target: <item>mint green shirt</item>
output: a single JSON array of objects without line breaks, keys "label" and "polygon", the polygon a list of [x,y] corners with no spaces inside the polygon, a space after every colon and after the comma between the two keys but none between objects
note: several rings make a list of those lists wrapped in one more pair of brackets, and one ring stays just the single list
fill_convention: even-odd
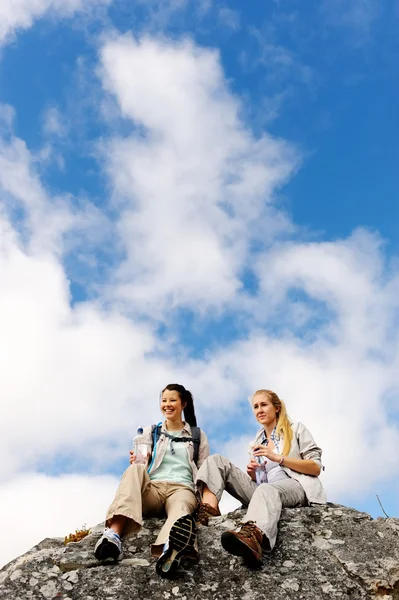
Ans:
[{"label": "mint green shirt", "polygon": [[[168,439],[168,445],[162,461],[155,471],[150,473],[150,479],[154,481],[166,481],[186,485],[194,490],[193,476],[192,469],[190,464],[187,450],[185,442],[173,442]],[[181,437],[182,430],[179,431],[168,431],[169,434],[175,437]],[[174,454],[170,451],[173,444]]]}]

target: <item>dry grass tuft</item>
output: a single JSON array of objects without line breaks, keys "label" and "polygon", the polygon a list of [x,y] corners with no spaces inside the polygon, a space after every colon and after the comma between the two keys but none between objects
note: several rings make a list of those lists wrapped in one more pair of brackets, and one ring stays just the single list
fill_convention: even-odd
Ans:
[{"label": "dry grass tuft", "polygon": [[67,545],[68,543],[81,541],[83,538],[90,534],[90,529],[87,528],[85,524],[84,524],[81,529],[79,529],[75,530],[75,533],[72,533],[67,536],[65,536],[64,540],[64,544]]}]

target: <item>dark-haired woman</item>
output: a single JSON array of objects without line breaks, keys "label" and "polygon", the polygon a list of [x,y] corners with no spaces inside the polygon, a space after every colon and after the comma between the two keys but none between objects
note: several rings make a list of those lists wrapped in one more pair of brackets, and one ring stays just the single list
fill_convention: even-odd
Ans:
[{"label": "dark-haired woman", "polygon": [[[326,500],[325,492],[318,477],[321,470],[321,450],[306,427],[300,422],[293,422],[289,419],[284,402],[273,391],[261,389],[255,392],[251,400],[252,409],[257,420],[262,427],[258,432],[255,439],[250,445],[251,455],[246,474],[227,459],[219,455],[210,456],[203,464],[197,475],[197,483],[202,495],[202,502],[199,507],[198,524],[207,525],[209,518],[219,515],[219,502],[224,489],[248,507],[247,512],[239,529],[235,531],[226,531],[222,534],[221,541],[223,548],[233,555],[242,556],[246,565],[250,567],[261,567],[263,550],[271,551],[276,543],[278,522],[283,507],[293,507],[311,504],[324,504]],[[264,472],[263,481],[257,482],[256,473],[259,468],[259,460],[263,463]]]},{"label": "dark-haired woman", "polygon": [[152,448],[154,439],[151,425],[143,430],[148,450],[148,459],[152,456],[150,466],[135,463],[134,451],[130,452],[130,465],[124,473],[114,499],[106,514],[106,529],[94,548],[97,560],[117,559],[122,550],[122,538],[141,529],[143,517],[150,517],[166,515],[167,519],[151,549],[152,555],[158,557],[157,572],[164,577],[174,576],[182,556],[197,557],[195,521],[192,516],[197,506],[197,501],[194,483],[198,468],[209,455],[209,446],[205,433],[201,430],[197,464],[194,461],[194,447],[191,428],[197,426],[192,394],[180,384],[168,384],[162,392],[160,404],[161,411],[165,418],[161,428],[160,436]]}]

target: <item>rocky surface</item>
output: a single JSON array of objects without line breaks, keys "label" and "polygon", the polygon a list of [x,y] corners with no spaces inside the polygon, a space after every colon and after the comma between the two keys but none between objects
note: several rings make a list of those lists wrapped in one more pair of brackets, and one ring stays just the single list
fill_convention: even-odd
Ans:
[{"label": "rocky surface", "polygon": [[220,536],[224,530],[235,527],[243,513],[239,510],[211,520],[209,528],[200,528],[199,541],[201,555],[199,563],[181,571],[175,581],[160,579],[155,572],[155,560],[150,556],[149,547],[160,526],[160,521],[156,519],[147,520],[141,532],[125,541],[123,558],[115,564],[101,565],[94,559],[93,549],[102,527],[97,527],[82,541],[64,546],[63,539],[45,539],[26,554],[13,561],[0,571],[0,599],[5,600],[61,599],[66,600],[212,600],[257,600],[304,599],[308,600],[377,598],[385,600],[399,600],[399,519],[373,519],[369,515],[344,507],[330,504],[322,507],[311,507],[285,510],[282,517],[277,545],[272,555],[265,557],[263,570],[250,571],[241,564],[241,560],[226,553],[221,547]]}]

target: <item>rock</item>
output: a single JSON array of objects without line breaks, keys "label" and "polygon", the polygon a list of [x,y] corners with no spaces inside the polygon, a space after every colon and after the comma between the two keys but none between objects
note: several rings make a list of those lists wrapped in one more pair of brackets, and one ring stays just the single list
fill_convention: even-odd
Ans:
[{"label": "rock", "polygon": [[147,520],[139,536],[133,536],[125,541],[125,550],[120,562],[104,565],[94,559],[93,550],[102,528],[97,526],[94,532],[79,542],[64,546],[61,538],[46,539],[24,555],[14,560],[0,571],[0,599],[5,600],[129,600],[133,598],[139,600],[277,600],[370,599],[399,600],[399,519],[373,519],[368,515],[346,507],[329,504],[324,506],[289,509],[283,511],[276,548],[272,554],[265,557],[263,570],[250,571],[243,566],[241,560],[223,551],[220,542],[220,534],[227,528],[238,524],[243,514],[241,510],[211,520],[209,528],[201,527],[199,533],[200,559],[198,563],[180,570],[178,579],[170,581],[159,578],[154,571],[155,561],[150,554],[150,543],[155,538],[161,522],[155,518]]}]

